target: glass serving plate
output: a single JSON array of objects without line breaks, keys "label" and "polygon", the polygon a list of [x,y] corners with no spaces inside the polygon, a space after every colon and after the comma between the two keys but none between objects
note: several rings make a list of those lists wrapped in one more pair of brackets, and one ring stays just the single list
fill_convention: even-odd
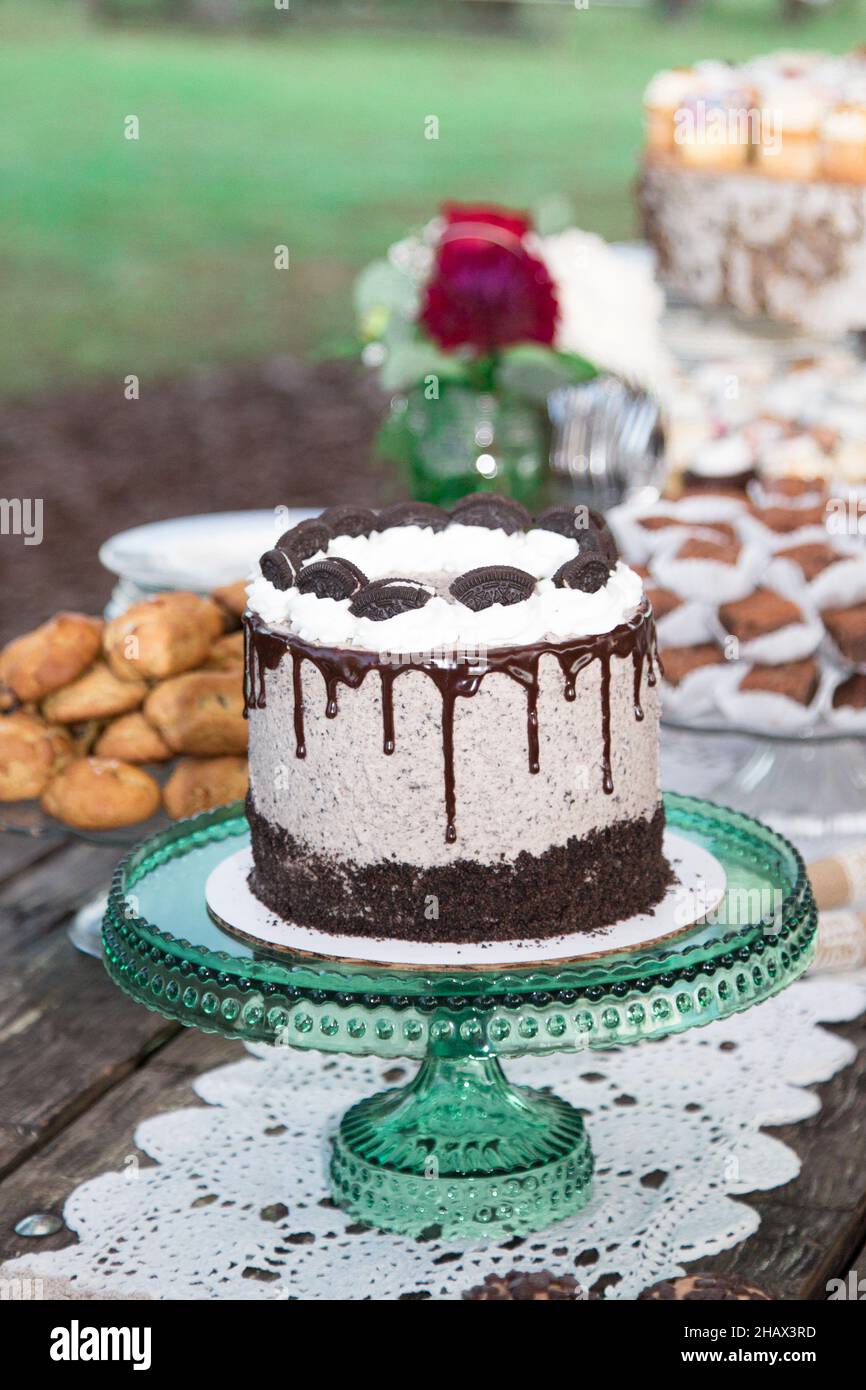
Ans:
[{"label": "glass serving plate", "polygon": [[[725,768],[724,774],[700,785],[700,790],[749,815],[756,815],[807,850],[810,860],[866,838],[866,738],[833,729],[812,729],[793,735],[711,722],[686,723],[663,717],[662,742],[672,765],[680,769],[703,766]],[[685,785],[696,790],[691,779]]]},{"label": "glass serving plate", "polygon": [[590,1197],[593,1158],[581,1114],[553,1094],[509,1085],[499,1059],[520,1054],[612,1047],[659,1038],[733,1014],[771,997],[805,971],[814,954],[817,915],[803,861],[791,844],[760,822],[700,800],[669,794],[664,799],[669,827],[703,846],[721,862],[728,876],[725,896],[711,916],[662,946],[644,946],[577,960],[486,968],[384,966],[322,956],[278,956],[231,939],[210,919],[205,903],[205,880],[221,859],[242,847],[249,832],[240,803],[172,826],[133,849],[117,868],[103,927],[105,965],[113,980],[135,1000],[171,1019],[231,1038],[332,1052],[415,1058],[422,1064],[412,1083],[363,1100],[342,1117],[331,1149],[330,1182],[335,1201],[372,1226],[416,1235],[435,1225],[450,1237],[528,1233],[582,1207]]},{"label": "glass serving plate", "polygon": [[42,839],[59,841],[72,838],[100,847],[130,848],[168,824],[168,817],[161,812],[144,822],[139,821],[132,825],[100,830],[89,830],[69,825],[54,818],[43,811],[38,801],[26,801],[10,803],[0,803],[0,832],[33,839]]}]

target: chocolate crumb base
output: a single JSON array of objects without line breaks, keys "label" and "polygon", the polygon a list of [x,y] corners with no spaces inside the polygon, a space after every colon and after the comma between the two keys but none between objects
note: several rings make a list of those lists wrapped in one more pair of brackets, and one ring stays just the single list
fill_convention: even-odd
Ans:
[{"label": "chocolate crumb base", "polygon": [[[664,814],[661,805],[651,819],[624,820],[536,856],[523,852],[509,864],[482,864],[469,860],[425,868],[391,860],[365,866],[313,854],[258,812],[250,794],[246,800],[254,863],[249,882],[255,896],[284,920],[338,934],[392,940],[470,942],[545,938],[577,932],[590,933],[656,907],[675,877],[662,852]],[[431,906],[438,908],[438,915],[431,918]]]}]

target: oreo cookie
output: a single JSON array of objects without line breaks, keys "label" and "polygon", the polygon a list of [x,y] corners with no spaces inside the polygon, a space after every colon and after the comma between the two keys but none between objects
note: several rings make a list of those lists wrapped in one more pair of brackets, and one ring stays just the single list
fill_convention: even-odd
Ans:
[{"label": "oreo cookie", "polygon": [[377,519],[373,510],[360,506],[343,505],[326,508],[318,520],[326,525],[334,535],[347,535],[354,538],[371,534],[377,527]]},{"label": "oreo cookie", "polygon": [[587,593],[597,592],[606,584],[610,574],[610,566],[602,553],[591,551],[564,563],[552,577],[555,587],[577,590]]},{"label": "oreo cookie", "polygon": [[392,527],[401,527],[413,525],[432,528],[435,532],[443,530],[449,524],[449,516],[442,508],[422,501],[407,501],[393,504],[381,510],[376,523],[376,529],[383,531]]},{"label": "oreo cookie", "polygon": [[602,514],[592,509],[579,505],[574,507],[562,506],[551,507],[539,515],[535,523],[536,527],[554,532],[568,538],[577,540],[582,554],[591,550],[600,553],[612,567],[618,559],[618,554],[612,534]]},{"label": "oreo cookie", "polygon": [[296,569],[320,550],[325,550],[333,536],[331,528],[319,518],[311,518],[302,521],[281,536],[275,546],[287,555]]},{"label": "oreo cookie", "polygon": [[490,529],[501,529],[509,535],[519,531],[528,529],[532,523],[532,518],[524,506],[513,499],[492,493],[475,493],[462,498],[454,505],[452,519],[456,524],[473,525]]},{"label": "oreo cookie", "polygon": [[450,593],[461,603],[474,611],[480,611],[498,603],[508,606],[528,599],[534,590],[536,582],[532,575],[515,567],[503,565],[494,565],[476,568],[457,578],[450,586]]},{"label": "oreo cookie", "polygon": [[383,621],[408,611],[422,608],[432,596],[430,589],[415,581],[396,578],[386,578],[371,582],[355,594],[349,610],[353,615],[375,621]]},{"label": "oreo cookie", "polygon": [[297,574],[297,587],[301,593],[313,593],[319,598],[327,597],[339,600],[349,598],[368,583],[366,577],[360,569],[349,561],[340,557],[329,557],[322,561],[316,561],[306,564]]},{"label": "oreo cookie", "polygon": [[259,562],[262,575],[268,581],[278,590],[285,591],[292,587],[295,575],[294,567],[286,554],[280,548],[274,548],[265,552],[260,558]]},{"label": "oreo cookie", "polygon": [[601,541],[602,550],[611,567],[615,566],[619,558],[619,552],[612,532],[603,514],[593,509],[588,509],[588,519],[591,526]]}]

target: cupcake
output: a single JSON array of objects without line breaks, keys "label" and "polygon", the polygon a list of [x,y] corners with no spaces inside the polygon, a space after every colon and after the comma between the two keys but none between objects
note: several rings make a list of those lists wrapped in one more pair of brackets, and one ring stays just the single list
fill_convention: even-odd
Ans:
[{"label": "cupcake", "polygon": [[788,435],[767,444],[762,451],[761,472],[766,480],[773,481],[780,479],[801,479],[810,483],[826,475],[828,450],[825,446],[828,442],[826,433],[822,434],[814,428],[796,429]]},{"label": "cupcake", "polygon": [[704,171],[737,171],[745,168],[753,146],[760,135],[760,125],[753,94],[743,89],[731,87],[706,90],[691,97],[681,105],[675,116],[675,145],[681,164]]},{"label": "cupcake", "polygon": [[692,68],[675,68],[658,72],[651,80],[644,94],[644,116],[645,138],[647,152],[653,155],[674,153],[675,147],[675,118],[678,108],[696,91],[696,78]]},{"label": "cupcake", "polygon": [[820,173],[821,151],[819,128],[823,106],[816,93],[802,80],[786,80],[765,89],[761,106],[761,136],[756,152],[758,170],[766,176],[783,179],[812,180]]},{"label": "cupcake", "polygon": [[756,477],[755,455],[744,433],[733,432],[708,441],[696,451],[684,473],[684,486],[697,491],[715,492],[722,488],[731,492],[744,493],[749,482]]},{"label": "cupcake", "polygon": [[819,50],[781,49],[752,59],[744,65],[746,69],[764,81],[795,80],[803,79],[818,70],[826,63],[827,55]]},{"label": "cupcake", "polygon": [[826,115],[821,128],[822,152],[822,171],[824,176],[831,180],[861,184],[866,183],[866,105],[837,106]]}]

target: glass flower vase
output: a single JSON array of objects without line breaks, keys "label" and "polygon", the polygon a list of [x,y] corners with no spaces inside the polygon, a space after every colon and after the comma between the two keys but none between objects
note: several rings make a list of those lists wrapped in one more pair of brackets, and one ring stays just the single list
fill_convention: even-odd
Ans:
[{"label": "glass flower vase", "polygon": [[508,393],[443,382],[434,397],[422,386],[394,399],[379,440],[380,451],[399,461],[412,498],[447,506],[468,492],[492,491],[511,496],[533,509],[543,505],[548,474],[549,427],[542,407]]}]

